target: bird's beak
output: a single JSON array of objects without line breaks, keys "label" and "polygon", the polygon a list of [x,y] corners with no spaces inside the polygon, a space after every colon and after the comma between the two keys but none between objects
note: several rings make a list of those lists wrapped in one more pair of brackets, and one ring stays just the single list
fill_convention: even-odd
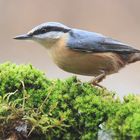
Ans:
[{"label": "bird's beak", "polygon": [[19,35],[13,38],[13,39],[22,40],[28,40],[32,38],[32,36],[28,34],[22,34],[24,35]]}]

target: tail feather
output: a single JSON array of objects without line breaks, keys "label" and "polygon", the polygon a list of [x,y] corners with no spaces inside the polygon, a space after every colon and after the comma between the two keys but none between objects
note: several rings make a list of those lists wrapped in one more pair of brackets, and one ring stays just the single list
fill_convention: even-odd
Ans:
[{"label": "tail feather", "polygon": [[133,55],[132,53],[129,57],[128,63],[132,63],[138,61],[140,61],[140,53],[134,53]]}]

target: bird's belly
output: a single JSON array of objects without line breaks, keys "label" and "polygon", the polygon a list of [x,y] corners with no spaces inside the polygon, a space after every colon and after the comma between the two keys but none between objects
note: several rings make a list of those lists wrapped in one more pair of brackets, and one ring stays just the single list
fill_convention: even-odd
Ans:
[{"label": "bird's belly", "polygon": [[65,71],[77,74],[91,76],[96,76],[104,72],[107,74],[109,74],[113,73],[118,72],[119,69],[124,66],[124,64],[121,60],[116,54],[110,53],[89,53],[81,52],[70,50],[66,50],[64,51],[60,51],[59,54],[57,50],[57,54],[54,50],[52,54],[52,56],[54,61],[58,66],[59,67]]},{"label": "bird's belly", "polygon": [[65,71],[77,74],[91,76],[96,76],[104,72],[106,72],[106,74],[110,74],[113,73],[118,72],[119,69],[125,65],[119,56],[120,55],[118,55],[114,53],[92,53],[76,51],[73,50],[68,48],[64,42],[60,40],[56,45],[51,48],[49,52],[53,59],[56,64],[59,67]]},{"label": "bird's belly", "polygon": [[56,63],[60,68],[68,72],[69,72],[82,75],[92,76],[96,76],[100,74],[105,70],[107,66],[104,66],[106,65],[100,63],[97,59],[92,61],[92,60],[85,57],[86,58],[72,58],[68,60],[66,58],[65,61],[60,61]]}]

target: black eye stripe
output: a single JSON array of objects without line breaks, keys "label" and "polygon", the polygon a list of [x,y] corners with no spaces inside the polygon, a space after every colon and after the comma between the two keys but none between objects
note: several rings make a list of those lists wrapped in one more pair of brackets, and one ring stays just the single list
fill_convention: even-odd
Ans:
[{"label": "black eye stripe", "polygon": [[64,32],[65,33],[69,31],[71,29],[62,28],[64,27],[50,26],[46,26],[48,27],[43,27],[39,29],[38,29],[31,34],[33,35],[37,35],[42,34],[53,31],[57,31]]}]

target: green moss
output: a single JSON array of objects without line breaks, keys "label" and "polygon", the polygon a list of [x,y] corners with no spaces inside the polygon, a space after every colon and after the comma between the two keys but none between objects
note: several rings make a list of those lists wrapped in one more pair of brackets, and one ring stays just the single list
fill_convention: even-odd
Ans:
[{"label": "green moss", "polygon": [[106,125],[107,128],[112,130],[113,132],[114,139],[119,140],[139,140],[140,138],[140,100],[139,96],[131,95],[129,95],[124,97],[124,101],[123,101],[114,115],[115,116],[110,117],[107,122]]},{"label": "green moss", "polygon": [[5,63],[0,65],[0,138],[6,138],[13,133],[17,133],[22,137],[31,139],[54,140],[58,139],[63,140],[90,140],[97,139],[99,130],[103,128],[113,131],[113,134],[118,138],[127,136],[127,131],[134,139],[139,137],[139,133],[140,129],[139,124],[140,119],[139,114],[139,107],[140,101],[138,101],[132,96],[125,97],[125,100],[122,104],[119,99],[115,97],[115,94],[104,89],[96,88],[89,84],[80,82],[76,77],[72,77],[68,79],[64,80],[51,80],[47,79],[44,73],[36,69],[31,65],[18,65],[10,63]]}]

